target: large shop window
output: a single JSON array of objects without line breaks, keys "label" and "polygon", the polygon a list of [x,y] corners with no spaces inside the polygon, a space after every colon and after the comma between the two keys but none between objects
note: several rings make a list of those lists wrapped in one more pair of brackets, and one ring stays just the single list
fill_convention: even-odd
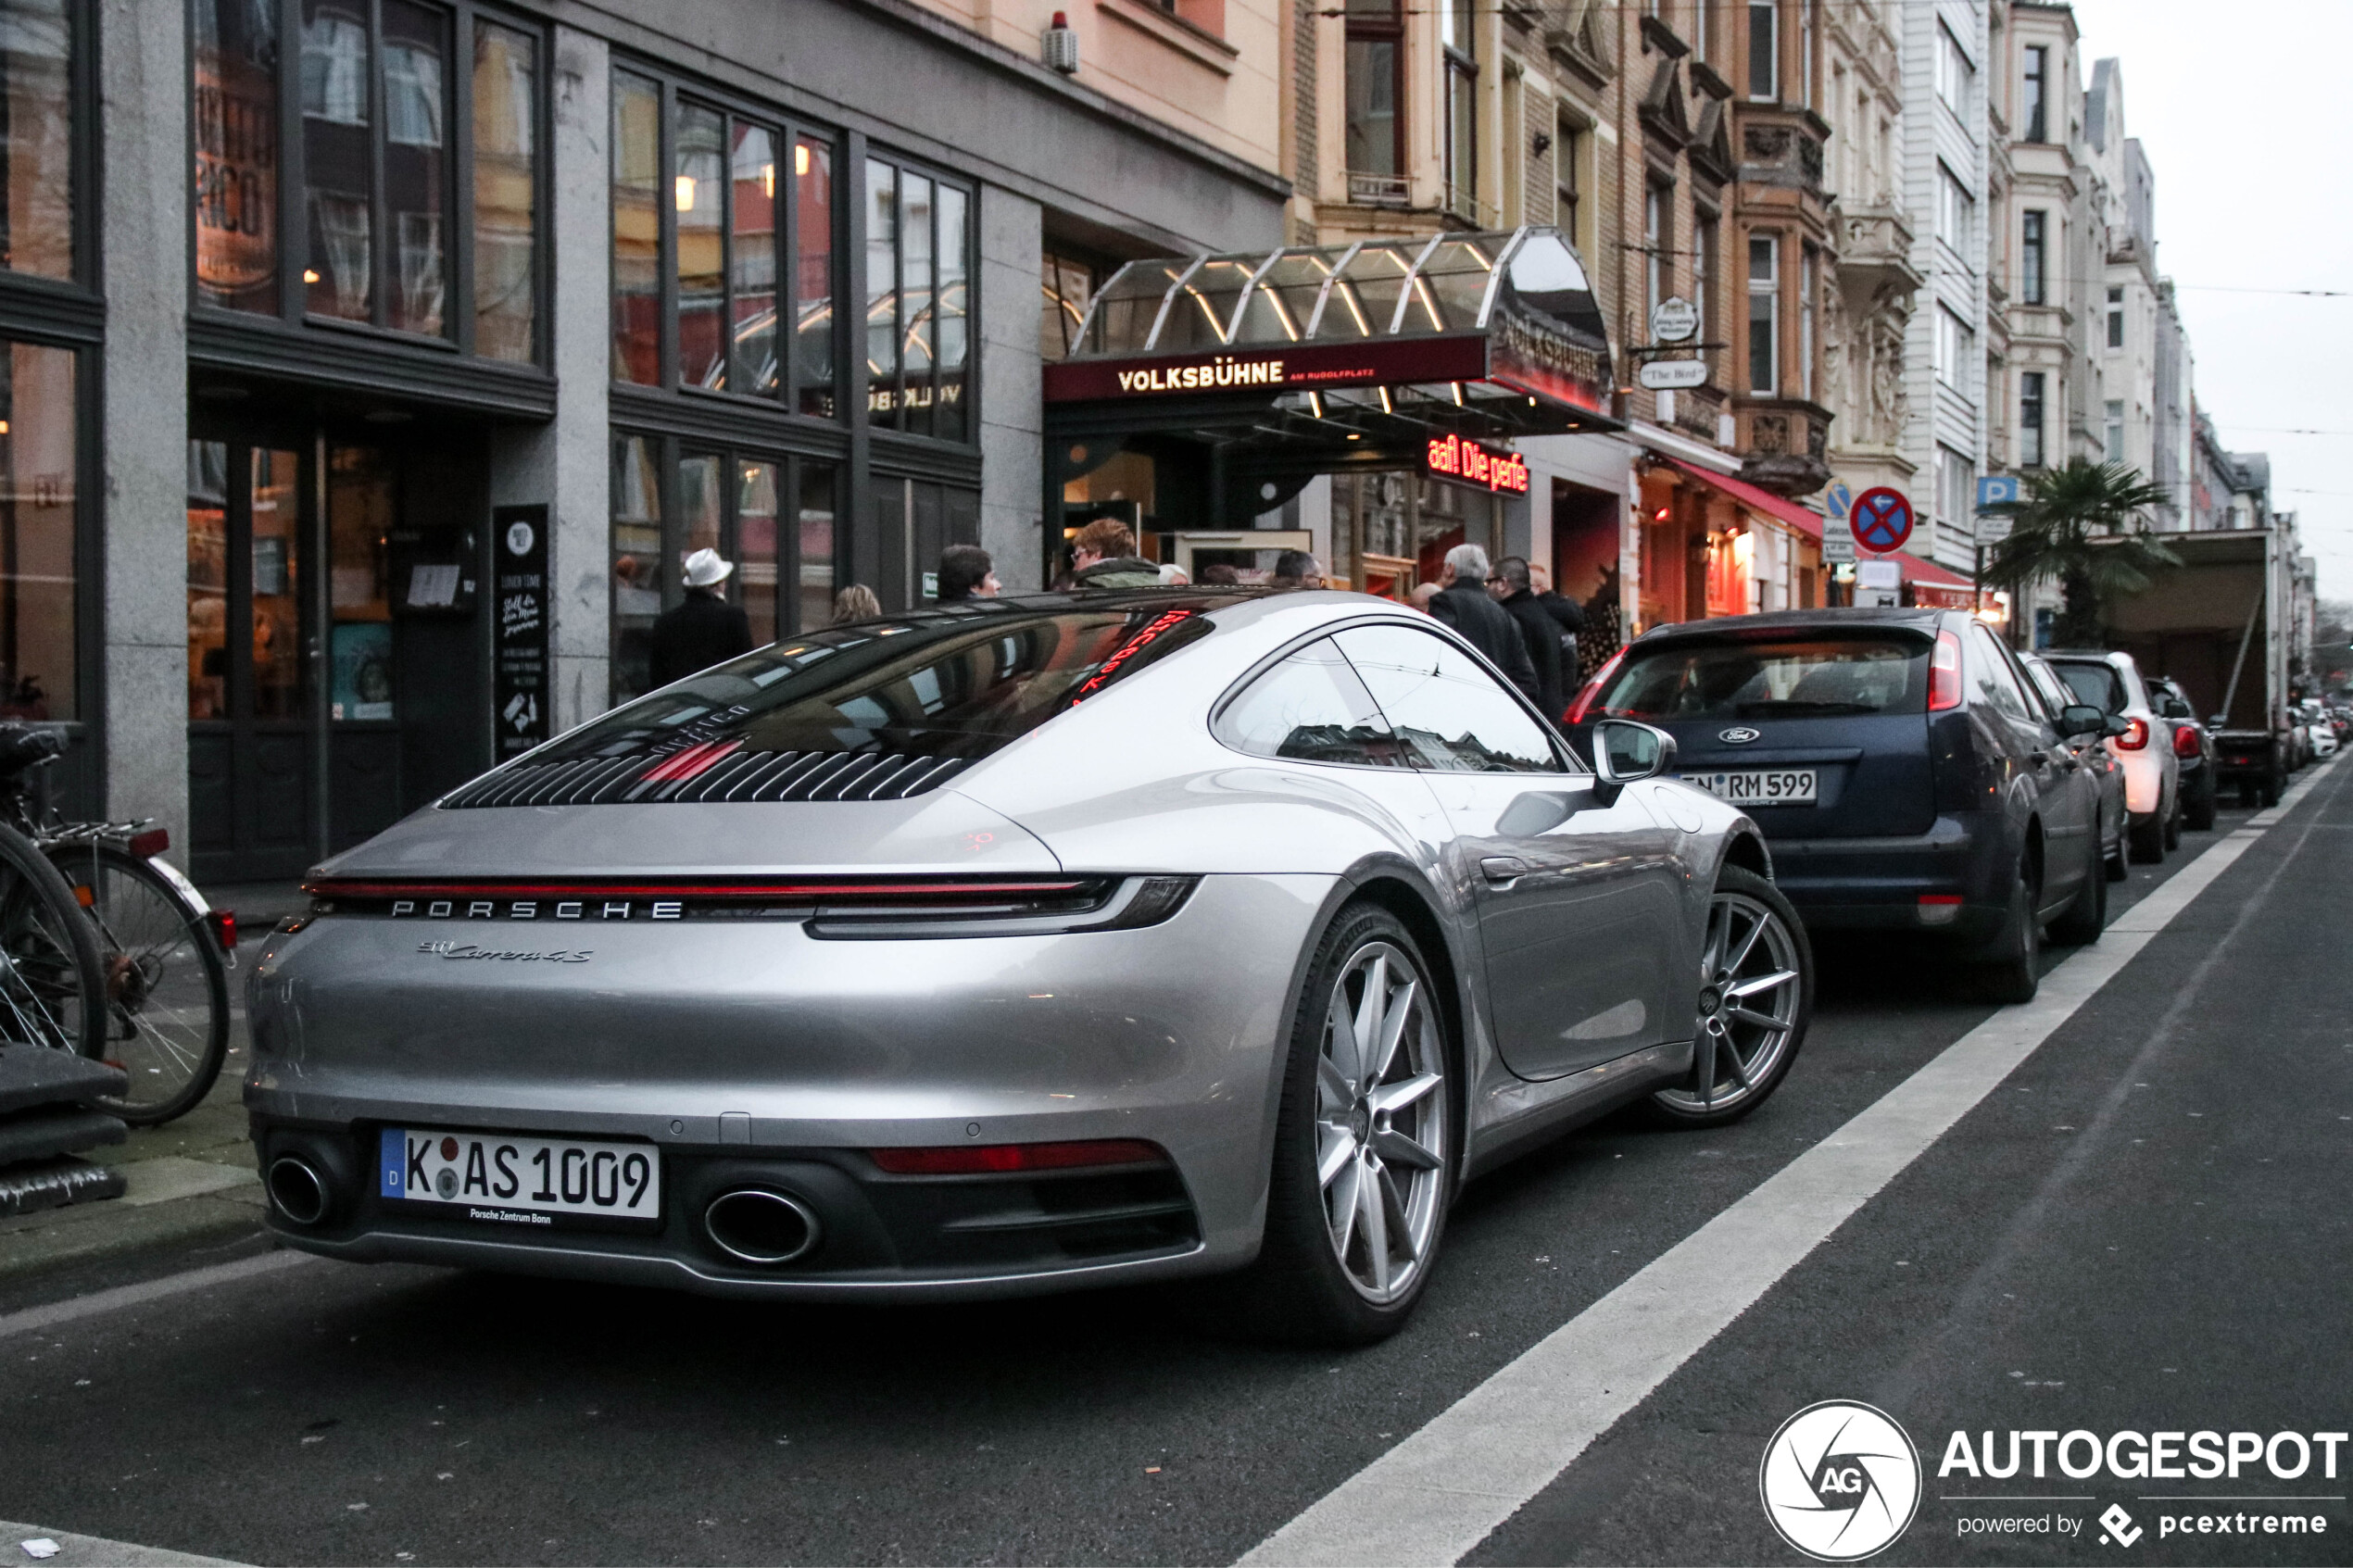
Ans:
[{"label": "large shop window", "polygon": [[916,169],[873,157],[865,166],[865,306],[869,416],[872,423],[955,442],[969,441],[973,428],[968,400],[972,196],[967,190]]},{"label": "large shop window", "polygon": [[834,150],[826,138],[697,99],[634,70],[615,70],[612,84],[612,376],[619,383],[732,394],[786,405],[804,414],[831,419],[837,414],[834,299]]},{"label": "large shop window", "polygon": [[650,637],[655,620],[682,596],[682,580],[675,564],[696,549],[711,548],[736,565],[724,591],[748,615],[755,646],[821,628],[830,622],[838,552],[838,469],[830,463],[779,455],[712,448],[648,434],[621,433],[613,438],[610,698],[617,705],[648,690]]},{"label": "large shop window", "polygon": [[[192,95],[196,302],[247,313],[357,323],[448,341],[484,358],[527,363],[538,358],[543,80],[541,34],[467,4],[447,6],[418,0],[195,0]],[[280,145],[281,105],[292,95],[301,128],[291,146]],[[459,169],[459,148],[472,147],[471,167]]]},{"label": "large shop window", "polygon": [[76,677],[78,524],[77,355],[73,350],[0,342],[0,718],[60,721],[79,717]]},{"label": "large shop window", "polygon": [[75,76],[73,14],[62,0],[0,0],[0,271],[64,280],[74,274],[73,91]]}]

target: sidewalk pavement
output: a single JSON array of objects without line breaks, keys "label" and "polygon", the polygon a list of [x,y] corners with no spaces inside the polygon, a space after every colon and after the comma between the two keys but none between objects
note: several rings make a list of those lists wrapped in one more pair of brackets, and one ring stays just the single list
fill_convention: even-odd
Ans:
[{"label": "sidewalk pavement", "polygon": [[292,884],[244,884],[202,888],[210,907],[235,910],[242,934],[238,967],[230,973],[231,1044],[218,1082],[203,1104],[161,1128],[132,1129],[125,1143],[92,1151],[87,1159],[122,1171],[128,1188],[121,1197],[0,1219],[0,1287],[44,1273],[157,1248],[208,1242],[226,1243],[260,1233],[264,1202],[241,1100],[249,1051],[243,988],[257,939],[282,917],[307,908],[307,897]]}]

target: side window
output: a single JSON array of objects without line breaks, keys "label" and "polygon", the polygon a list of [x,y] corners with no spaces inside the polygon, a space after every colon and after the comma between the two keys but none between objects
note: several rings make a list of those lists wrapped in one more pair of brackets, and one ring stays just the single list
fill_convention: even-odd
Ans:
[{"label": "side window", "polygon": [[2035,692],[2042,697],[2045,707],[2053,718],[2057,719],[2074,700],[2046,665],[2037,660],[2026,663],[2026,668]]},{"label": "side window", "polygon": [[1429,770],[1560,772],[1563,767],[1541,725],[1487,672],[1440,637],[1403,626],[1369,626],[1347,629],[1334,634],[1416,767]]},{"label": "side window", "polygon": [[2041,718],[2020,686],[2003,649],[1982,625],[1972,625],[1969,640],[1970,677],[1978,698],[1990,704],[2019,722],[2032,724]]},{"label": "side window", "polygon": [[1328,638],[1298,650],[1255,679],[1216,715],[1212,731],[1222,743],[1253,756],[1361,766],[1409,767],[1413,765],[1353,670]]}]

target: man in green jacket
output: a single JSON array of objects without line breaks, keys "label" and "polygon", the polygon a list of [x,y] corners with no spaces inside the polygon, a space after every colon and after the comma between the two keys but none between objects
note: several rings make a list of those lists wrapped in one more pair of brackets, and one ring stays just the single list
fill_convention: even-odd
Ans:
[{"label": "man in green jacket", "polygon": [[1084,525],[1072,539],[1074,575],[1072,585],[1077,588],[1122,588],[1159,586],[1161,582],[1158,564],[1138,557],[1135,535],[1126,525],[1113,518],[1099,518]]}]

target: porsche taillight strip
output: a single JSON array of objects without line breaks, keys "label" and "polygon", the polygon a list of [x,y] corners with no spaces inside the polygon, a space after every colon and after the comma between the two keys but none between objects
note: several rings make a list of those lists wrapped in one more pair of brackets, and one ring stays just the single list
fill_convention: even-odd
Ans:
[{"label": "porsche taillight strip", "polygon": [[1088,892],[1093,884],[1085,880],[953,881],[907,882],[811,881],[770,883],[647,882],[422,882],[352,880],[328,877],[303,884],[304,891],[318,898],[447,898],[450,899],[654,897],[674,898],[816,899],[904,897],[984,898],[1011,896],[1064,895]]}]

